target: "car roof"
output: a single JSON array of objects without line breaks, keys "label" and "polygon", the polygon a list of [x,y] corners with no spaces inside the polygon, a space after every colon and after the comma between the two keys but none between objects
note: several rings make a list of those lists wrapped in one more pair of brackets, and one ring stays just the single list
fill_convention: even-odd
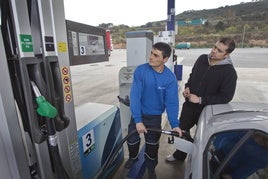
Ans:
[{"label": "car roof", "polygon": [[261,125],[263,129],[268,132],[268,104],[258,103],[230,103],[228,104],[212,105],[206,106],[206,107],[203,112],[202,118],[203,122],[207,125],[203,126],[208,129],[212,129],[213,128],[217,131],[216,127],[220,130],[224,128],[229,129],[244,128],[259,128]]},{"label": "car roof", "polygon": [[215,105],[211,105],[212,111],[212,115],[216,115],[226,113],[238,111],[250,112],[257,111],[268,112],[268,104],[262,103],[253,103],[231,102],[233,103],[223,104]]}]

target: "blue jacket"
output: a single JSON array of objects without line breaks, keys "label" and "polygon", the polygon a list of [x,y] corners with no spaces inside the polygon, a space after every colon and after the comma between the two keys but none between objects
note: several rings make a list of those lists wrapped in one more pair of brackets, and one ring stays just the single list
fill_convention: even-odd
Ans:
[{"label": "blue jacket", "polygon": [[172,128],[179,126],[178,115],[179,106],[178,93],[178,86],[176,78],[173,72],[165,66],[164,71],[161,73],[156,72],[147,62],[137,67],[134,73],[134,75],[130,95],[130,109],[133,117],[135,121],[135,123],[142,122],[142,114],[149,115],[160,115],[166,110],[168,117],[169,122]]}]

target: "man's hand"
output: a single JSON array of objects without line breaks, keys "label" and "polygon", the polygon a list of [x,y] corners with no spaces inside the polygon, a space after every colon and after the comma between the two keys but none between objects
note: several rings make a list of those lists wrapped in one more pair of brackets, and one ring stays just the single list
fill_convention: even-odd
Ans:
[{"label": "man's hand", "polygon": [[179,135],[181,138],[182,136],[182,130],[178,127],[176,127],[171,130],[174,131],[180,134]]},{"label": "man's hand", "polygon": [[188,98],[190,102],[195,103],[200,103],[200,99],[197,95],[193,94],[189,94]]},{"label": "man's hand", "polygon": [[184,92],[183,90],[183,95],[185,98],[189,97],[190,93],[190,90],[188,86],[187,88],[185,88]]},{"label": "man's hand", "polygon": [[139,134],[142,133],[147,133],[147,132],[146,128],[142,122],[138,122],[140,123],[136,123],[136,127],[137,131]]}]

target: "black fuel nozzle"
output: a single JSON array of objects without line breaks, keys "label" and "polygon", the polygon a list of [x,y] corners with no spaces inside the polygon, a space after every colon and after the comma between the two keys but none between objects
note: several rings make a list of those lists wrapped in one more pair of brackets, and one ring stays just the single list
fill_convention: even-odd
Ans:
[{"label": "black fuel nozzle", "polygon": [[179,133],[174,131],[170,131],[158,129],[149,128],[146,130],[157,132],[163,133],[169,135],[171,135],[171,137],[168,137],[168,142],[169,144],[173,144],[174,142],[174,136],[179,137],[180,137],[180,134]]},{"label": "black fuel nozzle", "polygon": [[172,137],[168,137],[168,143],[170,144],[174,144],[174,136],[170,136]]},{"label": "black fuel nozzle", "polygon": [[130,105],[130,100],[128,95],[126,95],[125,98],[121,98],[120,96],[117,96],[118,99],[120,103],[121,103],[129,107]]},{"label": "black fuel nozzle", "polygon": [[182,136],[181,138],[191,142],[194,142],[194,140],[191,136],[189,131],[183,131]]},{"label": "black fuel nozzle", "polygon": [[167,131],[171,133],[170,135],[173,135],[170,137],[168,137],[168,143],[170,144],[174,144],[174,136],[179,137],[185,140],[192,142],[194,141],[192,137],[191,136],[189,131],[182,131],[182,136],[178,135],[180,134],[174,131]]}]

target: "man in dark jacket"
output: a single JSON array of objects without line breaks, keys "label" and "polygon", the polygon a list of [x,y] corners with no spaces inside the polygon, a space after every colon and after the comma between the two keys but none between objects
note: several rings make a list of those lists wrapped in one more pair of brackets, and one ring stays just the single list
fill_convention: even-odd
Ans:
[{"label": "man in dark jacket", "polygon": [[[230,55],[235,48],[235,40],[225,37],[217,41],[215,45],[211,50],[210,54],[204,54],[199,56],[192,69],[192,71],[186,84],[185,85],[185,89],[183,92],[183,96],[185,97],[185,101],[183,104],[181,113],[180,118],[180,127],[182,130],[189,131],[193,126],[197,124],[200,115],[203,109],[206,105],[217,104],[222,104],[227,103],[231,101],[234,95],[236,87],[237,75],[231,60]],[[184,161],[187,155],[187,154],[181,151],[177,150],[172,154],[167,156],[166,161],[173,161],[177,160]]]}]

